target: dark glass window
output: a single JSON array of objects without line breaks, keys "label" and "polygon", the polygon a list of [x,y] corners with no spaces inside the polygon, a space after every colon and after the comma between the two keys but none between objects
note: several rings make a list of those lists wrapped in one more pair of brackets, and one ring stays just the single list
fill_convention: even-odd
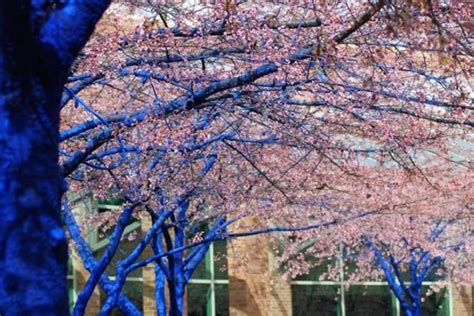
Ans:
[{"label": "dark glass window", "polygon": [[306,316],[310,315],[319,316],[334,316],[339,315],[338,310],[338,301],[340,296],[338,293],[339,286],[313,285],[292,285],[292,300],[293,316]]},{"label": "dark glass window", "polygon": [[210,306],[209,302],[210,302],[211,289],[210,285],[206,284],[189,284],[187,290],[187,304],[188,316],[204,316],[208,315],[207,311]]},{"label": "dark glass window", "polygon": [[214,263],[214,271],[215,275],[214,278],[224,280],[228,279],[227,262],[227,257],[226,242],[224,241],[216,241],[213,243]]},{"label": "dark glass window", "polygon": [[[130,300],[134,304],[137,309],[141,311],[143,307],[143,285],[141,281],[126,281],[124,285],[122,293],[124,293]],[[104,305],[107,298],[107,294],[100,288],[100,294],[101,306]],[[124,314],[117,308],[115,308],[110,315],[115,316],[121,316]]]},{"label": "dark glass window", "polygon": [[208,252],[205,257],[205,258],[198,266],[192,275],[192,279],[211,279],[211,269],[210,265],[211,265],[209,252]]},{"label": "dark glass window", "polygon": [[[436,293],[431,293],[431,295],[427,295],[429,288],[428,286],[424,286],[423,289],[422,314],[422,316],[450,316],[449,307],[449,293],[448,289],[442,289]],[[406,315],[402,310],[400,315],[404,316]]]},{"label": "dark glass window", "polygon": [[356,285],[350,287],[345,293],[345,301],[346,315],[351,316],[370,316],[391,315],[392,311],[391,303],[391,294],[388,286],[375,286],[377,285],[363,286]]},{"label": "dark glass window", "polygon": [[71,313],[74,307],[75,301],[74,303],[75,296],[73,280],[72,279],[68,279],[67,281],[68,285],[68,289],[69,303],[69,309]]},{"label": "dark glass window", "polygon": [[442,289],[438,292],[434,293],[431,293],[431,295],[426,295],[428,291],[429,287],[423,287],[423,296],[424,298],[422,304],[422,316],[449,316],[449,293],[448,289]]},{"label": "dark glass window", "polygon": [[[105,271],[109,276],[115,276],[116,274],[117,262],[126,258],[130,255],[135,248],[143,237],[140,229],[138,228],[132,232],[136,237],[132,240],[127,240],[127,238],[122,239],[120,242],[116,252],[111,262],[107,267]],[[131,271],[128,275],[128,277],[142,277],[142,268]],[[98,259],[104,254],[108,246],[108,244],[96,251],[95,256]],[[143,252],[138,261],[143,259],[148,256]]]},{"label": "dark glass window", "polygon": [[226,284],[216,284],[215,287],[215,311],[217,316],[228,316],[229,314],[229,296],[228,285]]}]

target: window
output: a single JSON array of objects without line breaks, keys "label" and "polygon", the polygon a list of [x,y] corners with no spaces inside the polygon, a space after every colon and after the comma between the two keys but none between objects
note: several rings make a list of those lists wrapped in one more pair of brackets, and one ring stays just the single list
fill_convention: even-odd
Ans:
[{"label": "window", "polygon": [[390,290],[386,285],[351,285],[345,292],[345,309],[347,315],[362,316],[367,316],[390,315],[394,314],[392,310],[392,302]]},{"label": "window", "polygon": [[292,294],[293,316],[306,316],[310,314],[324,316],[341,315],[339,298],[340,300],[339,287],[335,285],[311,285],[297,284],[292,286]]},{"label": "window", "polygon": [[[445,288],[441,290],[437,293],[432,294],[424,297],[422,304],[422,316],[450,316],[449,295],[449,290]],[[429,291],[429,286],[425,286],[423,289],[423,296]],[[406,314],[401,311],[400,315],[403,316]]]},{"label": "window", "polygon": [[224,316],[229,315],[228,282],[226,262],[226,245],[225,241],[215,241],[210,247],[205,259],[196,270],[187,288],[187,308],[189,316]]},{"label": "window", "polygon": [[[106,268],[105,272],[110,276],[116,276],[117,263],[122,260],[123,260],[129,256],[138,244],[138,242],[143,238],[142,233],[140,227],[134,230],[136,239],[130,240],[125,238],[120,241],[118,248],[110,263]],[[126,278],[142,278],[142,269],[140,268],[130,272]],[[104,254],[107,248],[107,244],[105,246],[99,249],[95,253],[95,257],[98,259]],[[142,254],[137,261],[145,258],[147,254]]]},{"label": "window", "polygon": [[68,258],[67,267],[67,285],[68,289],[69,309],[70,313],[72,314],[73,309],[76,298],[76,293],[74,287],[74,272],[73,263],[71,259],[72,258]]},{"label": "window", "polygon": [[[401,310],[398,302],[385,282],[347,282],[343,279],[355,268],[350,264],[344,264],[341,259],[329,260],[311,270],[305,275],[299,277],[291,282],[293,316],[300,316],[403,316],[404,314]],[[430,285],[437,281],[436,277],[429,282],[424,282],[423,297],[423,316],[451,316],[449,300],[449,289],[443,289],[437,293],[427,295]],[[321,278],[329,266],[337,265],[339,273],[336,281],[325,280]]]},{"label": "window", "polygon": [[[215,241],[210,247],[203,261],[193,275],[186,289],[188,315],[224,316],[229,315],[228,280],[227,270],[226,247],[226,241]],[[115,280],[116,268],[117,261],[126,258],[136,246],[142,235],[141,223],[133,218],[124,230],[124,236],[134,235],[135,239],[122,238],[116,253],[105,271],[111,280]],[[143,272],[141,268],[131,272],[128,276],[123,288],[124,292],[140,311],[143,307]],[[106,250],[112,229],[104,231],[99,229],[90,231],[88,241],[96,258],[100,258]],[[112,212],[119,209],[123,201],[118,200],[114,201],[104,201],[86,206],[90,209],[89,213],[98,214],[106,212]],[[72,309],[76,296],[73,281],[74,277],[72,272],[73,268],[71,263],[69,270],[70,303]],[[100,297],[101,305],[105,302],[107,295],[100,289]],[[117,308],[112,311],[112,315],[122,315]],[[144,253],[138,260],[144,259],[148,254]]]},{"label": "window", "polygon": [[[124,284],[122,291],[139,310],[142,310],[143,302],[143,284],[141,278],[128,278]],[[102,307],[104,305],[107,298],[107,294],[100,288],[100,303]],[[122,316],[123,314],[117,307],[113,309],[110,315],[115,316]]]}]

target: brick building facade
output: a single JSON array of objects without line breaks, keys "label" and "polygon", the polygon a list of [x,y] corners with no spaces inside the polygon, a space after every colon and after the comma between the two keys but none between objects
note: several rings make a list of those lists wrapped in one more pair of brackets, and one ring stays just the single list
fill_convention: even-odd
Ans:
[{"label": "brick building facade", "polygon": [[[358,297],[353,295],[341,285],[342,292],[346,292],[340,300],[341,290],[334,290],[334,299],[319,289],[332,289],[340,286],[336,283],[312,281],[305,280],[288,282],[281,278],[280,274],[272,269],[274,260],[268,239],[264,236],[254,236],[229,242],[226,247],[226,262],[227,270],[225,274],[216,270],[212,259],[217,255],[208,256],[209,262],[203,263],[202,272],[196,271],[204,279],[196,279],[188,286],[186,313],[190,315],[242,316],[247,315],[257,316],[262,315],[275,316],[318,315],[318,309],[312,309],[313,306],[334,306],[333,313],[326,311],[324,315],[361,315],[360,310],[356,312],[351,310],[351,300]],[[448,300],[439,307],[439,311],[432,311],[428,306],[426,315],[473,316],[473,287],[467,287],[457,288],[452,285],[447,293]],[[143,311],[146,316],[156,315],[156,311],[154,287],[154,272],[152,267],[147,267],[141,270],[141,277],[134,278],[133,282],[141,285],[128,290],[126,294],[139,297],[132,299]],[[84,286],[88,273],[74,254],[72,259],[73,268],[70,276],[72,287],[71,298]],[[101,301],[105,301],[105,297],[97,288],[87,307],[87,315],[99,315]],[[397,302],[392,299],[392,307],[387,307],[387,315],[401,315]],[[368,284],[366,288],[385,288],[385,296],[390,295],[388,289],[381,281],[380,284]],[[150,221],[142,220],[140,229],[145,230],[150,226]],[[375,309],[376,301],[361,297],[368,305],[372,304]],[[207,280],[203,277],[207,272],[212,274]],[[383,311],[371,315],[384,315]],[[122,315],[118,310],[113,315]],[[390,299],[386,297],[386,302],[390,303]],[[311,288],[308,292],[304,287]]]},{"label": "brick building facade", "polygon": [[[228,243],[217,242],[212,245],[205,260],[195,272],[191,281],[187,288],[186,313],[191,316],[287,316],[332,315],[342,316],[361,315],[380,315],[395,316],[402,315],[395,299],[384,282],[371,282],[347,287],[343,282],[320,281],[313,277],[305,277],[291,281],[284,280],[279,272],[274,269],[274,259],[268,238],[263,235],[232,240]],[[444,297],[434,295],[426,300],[426,315],[441,316],[474,316],[473,287],[451,287],[444,292]],[[156,315],[154,272],[152,265],[139,270],[129,278],[124,287],[124,292],[146,316]],[[71,302],[84,286],[88,276],[78,255],[71,252],[69,279]],[[112,209],[118,207],[111,205],[93,205],[91,201],[86,199],[76,203],[74,209],[78,219],[100,209]],[[94,316],[99,314],[100,308],[106,297],[97,287],[88,303],[86,315]],[[91,230],[88,239],[94,252],[100,255],[107,244],[107,240],[98,238],[97,232]],[[125,232],[137,232],[146,231],[152,224],[147,217],[128,226]],[[124,240],[126,252],[135,246],[136,241],[130,241],[128,247]],[[107,272],[110,276],[114,276],[114,268],[112,265]],[[152,254],[151,249],[147,249],[144,257]],[[239,225],[252,224],[242,220]],[[112,315],[122,315],[117,309]],[[323,315],[315,312],[324,310]]]}]

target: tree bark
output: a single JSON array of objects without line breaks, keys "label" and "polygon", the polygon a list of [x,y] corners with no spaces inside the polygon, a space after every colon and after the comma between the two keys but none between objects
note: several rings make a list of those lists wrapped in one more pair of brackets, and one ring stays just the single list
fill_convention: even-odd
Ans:
[{"label": "tree bark", "polygon": [[[68,315],[67,268],[67,241],[61,224],[60,201],[65,188],[58,164],[59,118],[62,91],[68,69],[78,51],[86,42],[99,18],[109,3],[105,0],[66,1],[63,6],[50,7],[47,0],[0,0],[0,315]],[[69,36],[76,30],[76,36]],[[76,13],[76,19],[70,19]],[[80,27],[73,24],[80,23]]]},{"label": "tree bark", "polygon": [[[68,315],[68,304],[66,276],[67,270],[67,245],[60,218],[61,179],[59,175],[57,143],[57,118],[51,117],[44,112],[44,108],[33,109],[33,105],[39,102],[36,96],[21,89],[5,89],[4,85],[0,90],[0,266],[0,315]],[[37,83],[32,83],[32,90],[41,91]],[[0,73],[5,74],[2,68]]]},{"label": "tree bark", "polygon": [[16,5],[2,3],[0,9],[0,185],[0,315],[68,315],[67,276],[67,244],[60,217],[61,179],[58,166],[58,149],[59,103],[62,90],[61,81],[61,74],[48,72],[38,55],[33,54],[38,47],[30,30],[30,18],[27,8]]}]

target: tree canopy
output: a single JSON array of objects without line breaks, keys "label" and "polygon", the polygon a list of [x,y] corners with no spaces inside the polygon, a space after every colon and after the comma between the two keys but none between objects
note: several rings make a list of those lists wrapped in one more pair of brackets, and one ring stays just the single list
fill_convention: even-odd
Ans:
[{"label": "tree canopy", "polygon": [[[97,199],[124,198],[123,210],[88,219],[97,227],[113,228],[106,254],[95,260],[67,203],[63,201],[64,221],[91,276],[78,298],[74,313],[81,316],[95,286],[99,283],[109,295],[101,313],[107,315],[117,305],[125,313],[134,315],[140,313],[121,292],[127,274],[148,264],[155,264],[156,278],[160,281],[158,313],[165,314],[164,283],[169,285],[172,315],[182,314],[184,288],[213,241],[279,231],[288,232],[290,245],[282,258],[286,263],[298,250],[299,240],[311,237],[316,243],[307,252],[317,257],[334,254],[342,242],[354,251],[372,253],[360,262],[362,278],[371,274],[376,262],[390,281],[396,265],[387,268],[387,262],[405,256],[421,256],[420,268],[441,260],[452,277],[470,266],[472,195],[472,129],[474,125],[471,82],[472,64],[470,9],[464,1],[337,1],[269,3],[230,1],[214,4],[165,3],[149,1],[116,1],[86,46],[82,48],[108,1],[26,1],[35,15],[26,24],[42,26],[35,33],[47,55],[40,58],[41,74],[48,80],[57,68],[62,71],[54,86],[56,97],[47,102],[57,105],[48,121],[56,122],[60,113],[61,123],[50,149],[59,151],[60,177],[66,179],[70,192],[92,192]],[[149,216],[154,224],[131,254],[118,264],[116,280],[112,282],[104,273],[120,243],[125,227],[132,217]],[[392,287],[407,314],[418,315],[417,297],[404,304],[404,289]],[[302,260],[290,261],[290,274],[298,274],[308,267]],[[246,217],[257,218],[255,226],[238,229],[234,224]],[[19,6],[2,3],[1,12],[18,11]],[[139,258],[148,244],[155,254],[147,259]],[[8,22],[1,25],[0,39],[8,38]],[[0,69],[5,69],[2,56],[12,56],[5,45],[0,56]],[[60,199],[60,189],[57,183],[52,195]],[[22,44],[30,55],[30,41]],[[45,158],[37,157],[31,164],[39,164]],[[0,133],[0,140],[10,136]]]}]

